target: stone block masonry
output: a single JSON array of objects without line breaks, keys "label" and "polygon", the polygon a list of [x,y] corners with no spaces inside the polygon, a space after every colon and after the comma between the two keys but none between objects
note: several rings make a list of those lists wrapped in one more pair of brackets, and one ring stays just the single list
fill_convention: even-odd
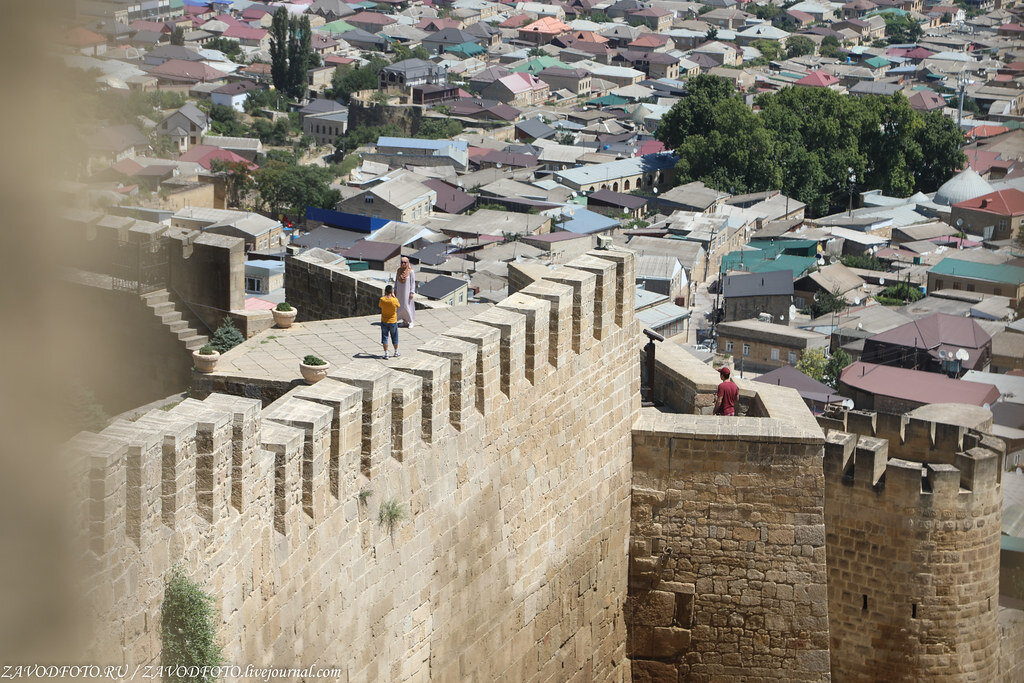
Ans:
[{"label": "stone block masonry", "polygon": [[1001,485],[1003,442],[985,434],[948,424],[932,423],[903,416],[836,410],[818,420],[828,430],[824,463],[826,493],[825,505],[832,674],[844,680],[1018,680],[1000,660],[1001,647],[1019,654],[1019,641],[1001,640],[998,598],[1002,498]]},{"label": "stone block masonry", "polygon": [[660,353],[658,390],[675,386],[678,414],[644,407],[633,431],[632,524],[630,542],[629,596],[625,610],[634,681],[671,681],[760,680],[819,681],[830,679],[822,463],[823,435],[797,394],[789,389],[738,381],[745,401],[750,403],[749,418],[702,415],[704,397],[718,373],[685,354]]},{"label": "stone block masonry", "polygon": [[[333,368],[329,378],[311,387],[293,387],[267,407],[251,397],[215,394],[74,439],[71,459],[88,503],[78,507],[90,570],[87,579],[98,622],[91,660],[134,665],[159,661],[159,614],[165,572],[178,561],[216,597],[221,616],[219,630],[229,662],[261,665],[342,667],[345,680],[623,680],[630,675],[623,610],[627,586],[631,431],[639,411],[638,327],[626,303],[633,294],[631,254],[593,252],[576,272],[568,263],[551,283],[536,281],[539,299],[526,292],[427,344],[388,368],[369,360]],[[376,523],[379,506],[393,499],[408,513],[391,536]],[[688,611],[685,586],[676,602],[681,620]],[[568,319],[552,324],[551,311],[566,310]],[[658,632],[663,641],[677,644],[680,634]]]}]

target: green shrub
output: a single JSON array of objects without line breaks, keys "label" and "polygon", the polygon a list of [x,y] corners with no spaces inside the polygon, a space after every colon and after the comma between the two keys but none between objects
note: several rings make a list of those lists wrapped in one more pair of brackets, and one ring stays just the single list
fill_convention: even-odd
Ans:
[{"label": "green shrub", "polygon": [[165,673],[165,680],[177,683],[209,683],[215,680],[213,675],[187,676],[176,676],[174,667],[215,667],[224,662],[221,645],[216,636],[217,615],[214,606],[214,599],[197,584],[189,579],[180,565],[175,565],[172,569],[165,588],[161,620],[161,665],[171,671]]},{"label": "green shrub", "polygon": [[222,354],[245,341],[245,339],[241,332],[235,327],[233,321],[230,317],[226,317],[223,323],[214,333],[210,340],[210,345],[217,351]]},{"label": "green shrub", "polygon": [[378,517],[378,522],[380,526],[388,530],[389,535],[392,535],[400,522],[405,518],[406,512],[402,504],[393,499],[389,499],[381,504]]},{"label": "green shrub", "polygon": [[213,355],[217,353],[217,352],[212,345],[208,343],[209,344],[203,345],[199,351],[199,355]]},{"label": "green shrub", "polygon": [[325,360],[315,355],[309,354],[311,355],[306,355],[303,359],[303,364],[310,366],[322,366],[328,364]]},{"label": "green shrub", "polygon": [[293,310],[293,307],[289,303],[285,302],[281,302],[276,306],[276,310],[280,312],[289,312]]}]

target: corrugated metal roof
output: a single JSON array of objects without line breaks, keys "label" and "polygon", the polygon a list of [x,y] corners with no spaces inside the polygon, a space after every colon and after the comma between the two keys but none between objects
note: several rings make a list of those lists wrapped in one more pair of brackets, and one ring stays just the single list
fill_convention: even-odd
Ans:
[{"label": "corrugated metal roof", "polygon": [[931,268],[928,272],[940,275],[948,275],[1008,284],[1019,286],[1024,280],[1024,268],[1007,264],[991,264],[979,263],[947,257]]}]

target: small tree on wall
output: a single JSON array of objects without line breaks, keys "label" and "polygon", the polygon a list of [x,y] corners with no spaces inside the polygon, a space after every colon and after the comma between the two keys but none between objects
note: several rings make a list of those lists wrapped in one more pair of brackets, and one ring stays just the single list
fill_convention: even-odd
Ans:
[{"label": "small tree on wall", "polygon": [[[197,584],[189,579],[181,565],[175,565],[166,584],[161,616],[161,663],[164,668],[164,680],[176,683],[210,683],[216,679],[212,674],[203,675],[202,667],[216,667],[224,662],[221,645],[216,638],[217,617],[214,607],[214,599]],[[197,666],[200,674],[195,675]]]}]

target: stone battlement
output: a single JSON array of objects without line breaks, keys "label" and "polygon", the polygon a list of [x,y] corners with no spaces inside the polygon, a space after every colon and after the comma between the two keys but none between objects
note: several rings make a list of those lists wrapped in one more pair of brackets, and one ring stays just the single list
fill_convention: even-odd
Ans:
[{"label": "stone battlement", "polygon": [[911,680],[950,678],[966,680],[996,680],[999,669],[998,596],[1003,444],[992,436],[940,420],[839,409],[818,418],[827,431],[824,461],[825,485],[825,516],[832,673],[836,678]]},{"label": "stone battlement", "polygon": [[827,432],[824,465],[825,474],[848,485],[872,488],[877,493],[895,497],[895,504],[909,506],[921,505],[931,509],[962,506],[980,493],[986,499],[1000,486],[1005,448],[1002,441],[990,435],[958,425],[908,416],[837,408],[818,418],[819,423]]},{"label": "stone battlement", "polygon": [[[639,404],[632,300],[633,254],[600,250],[581,258],[388,363],[362,359],[333,365],[328,378],[312,386],[293,384],[268,405],[256,398],[215,393],[74,438],[70,450],[83,502],[79,513],[93,571],[95,612],[108,624],[98,635],[95,653],[134,663],[153,662],[159,653],[158,612],[164,571],[181,559],[221,602],[229,658],[287,665],[344,662],[351,680],[404,679],[428,672],[437,677],[529,679],[585,669],[597,680],[616,676],[625,659],[621,606],[625,598],[630,432]],[[389,541],[374,532],[376,510],[389,496],[405,503],[410,518]]]}]

